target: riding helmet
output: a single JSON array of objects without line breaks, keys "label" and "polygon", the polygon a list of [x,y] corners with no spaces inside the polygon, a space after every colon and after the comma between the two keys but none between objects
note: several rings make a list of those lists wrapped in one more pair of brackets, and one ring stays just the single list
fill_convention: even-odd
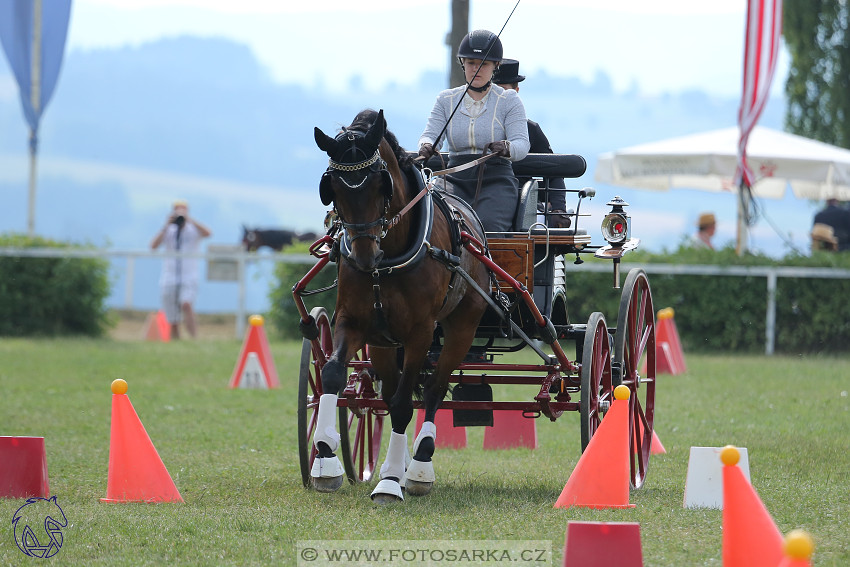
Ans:
[{"label": "riding helmet", "polygon": [[463,59],[481,59],[498,63],[502,61],[503,53],[502,44],[498,36],[487,30],[480,29],[470,32],[463,38],[458,49],[457,56],[460,62]]}]

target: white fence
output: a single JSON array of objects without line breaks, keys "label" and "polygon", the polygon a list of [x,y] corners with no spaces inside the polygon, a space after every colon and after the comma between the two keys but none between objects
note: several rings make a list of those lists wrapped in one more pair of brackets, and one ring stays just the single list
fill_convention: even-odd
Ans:
[{"label": "white fence", "polygon": [[[77,257],[100,258],[108,260],[114,273],[122,269],[117,265],[123,262],[124,301],[110,306],[131,309],[139,307],[135,301],[137,294],[135,273],[137,261],[144,259],[161,259],[169,256],[199,258],[207,262],[207,279],[214,281],[224,279],[234,281],[237,287],[237,294],[230,307],[222,310],[236,313],[235,337],[241,338],[244,333],[248,312],[246,304],[247,294],[246,275],[250,265],[279,262],[305,264],[315,264],[316,258],[306,254],[266,254],[242,251],[239,246],[220,246],[210,245],[208,252],[195,254],[130,250],[36,248],[0,248],[0,256],[23,257]],[[850,270],[830,268],[777,267],[760,266],[756,267],[701,265],[651,264],[642,265],[623,263],[621,267],[622,281],[630,269],[640,267],[650,274],[699,275],[726,277],[737,277],[748,276],[765,278],[766,319],[765,324],[765,355],[774,354],[776,311],[776,290],[778,278],[785,277],[795,278],[850,279]],[[607,262],[585,262],[579,270],[598,272],[612,272],[612,264]],[[153,285],[147,281],[146,286]]]}]

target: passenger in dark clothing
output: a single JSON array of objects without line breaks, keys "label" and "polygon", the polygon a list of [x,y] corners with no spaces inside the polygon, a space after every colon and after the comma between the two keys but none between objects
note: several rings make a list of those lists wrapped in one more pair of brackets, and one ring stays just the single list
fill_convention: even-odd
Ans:
[{"label": "passenger in dark clothing", "polygon": [[[562,213],[566,212],[565,183],[563,178],[551,178],[549,182],[549,189],[556,189],[552,191],[546,191],[542,186],[538,192],[538,207],[549,212],[549,226],[556,228],[568,228],[571,223],[569,217]],[[525,76],[519,74],[519,61],[512,59],[503,59],[501,65],[493,75],[493,82],[505,89],[519,90],[519,82],[525,81]],[[547,138],[538,123],[527,119],[530,145],[530,153],[554,153]],[[520,188],[531,178],[518,178]]]},{"label": "passenger in dark clothing", "polygon": [[838,199],[828,199],[826,203],[826,207],[815,215],[813,224],[824,224],[832,227],[834,236],[838,241],[838,251],[845,251],[850,250],[850,209],[839,206]]}]

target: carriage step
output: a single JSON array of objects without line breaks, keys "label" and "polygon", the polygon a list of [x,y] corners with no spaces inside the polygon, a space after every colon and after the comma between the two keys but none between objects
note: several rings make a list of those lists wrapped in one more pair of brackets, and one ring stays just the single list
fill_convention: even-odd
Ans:
[{"label": "carriage step", "polygon": [[[487,426],[492,427],[494,422],[493,413],[492,409],[483,409],[479,410],[465,409],[453,409],[453,427],[480,426]],[[492,402],[493,398],[492,387],[488,384],[480,384],[458,383],[452,390],[452,397],[453,401],[475,401]]]}]

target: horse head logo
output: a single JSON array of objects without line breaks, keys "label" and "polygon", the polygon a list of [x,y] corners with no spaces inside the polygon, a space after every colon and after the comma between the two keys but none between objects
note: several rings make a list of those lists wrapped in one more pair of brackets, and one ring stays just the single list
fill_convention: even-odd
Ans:
[{"label": "horse head logo", "polygon": [[37,497],[29,498],[26,503],[17,510],[12,520],[16,544],[23,553],[29,556],[39,558],[49,558],[56,554],[63,544],[62,528],[67,527],[68,523],[63,511],[56,501],[57,496],[48,499]]}]

